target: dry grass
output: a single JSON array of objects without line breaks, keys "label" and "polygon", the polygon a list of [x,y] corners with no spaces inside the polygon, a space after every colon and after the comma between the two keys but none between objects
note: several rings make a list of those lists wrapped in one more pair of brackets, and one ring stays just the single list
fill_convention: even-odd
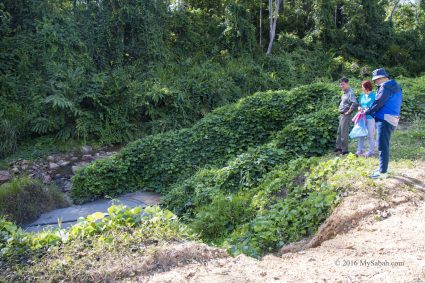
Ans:
[{"label": "dry grass", "polygon": [[48,282],[114,282],[121,279],[135,277],[143,277],[155,273],[167,271],[173,268],[195,263],[203,264],[210,260],[219,258],[228,257],[224,250],[210,247],[204,244],[192,242],[165,242],[163,243],[147,243],[139,246],[123,245],[117,245],[113,248],[109,245],[98,245],[89,248],[78,243],[55,250],[45,257],[31,266],[24,266],[23,268],[15,270],[7,270],[9,277],[2,279],[7,281]]}]

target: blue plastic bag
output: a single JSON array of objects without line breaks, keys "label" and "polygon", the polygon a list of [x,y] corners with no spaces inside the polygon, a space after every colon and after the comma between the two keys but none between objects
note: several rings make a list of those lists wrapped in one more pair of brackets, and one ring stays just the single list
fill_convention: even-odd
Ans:
[{"label": "blue plastic bag", "polygon": [[353,119],[353,120],[355,123],[355,124],[352,130],[349,135],[351,139],[354,139],[368,136],[368,132],[366,124],[366,116],[362,113],[358,113]]}]

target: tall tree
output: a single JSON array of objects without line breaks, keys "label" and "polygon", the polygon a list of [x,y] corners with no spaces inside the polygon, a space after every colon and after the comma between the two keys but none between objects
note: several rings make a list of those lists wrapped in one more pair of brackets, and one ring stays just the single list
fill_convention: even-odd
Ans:
[{"label": "tall tree", "polygon": [[393,17],[396,11],[399,6],[399,5],[401,2],[401,0],[395,0],[394,2],[393,0],[391,12],[389,18],[389,22],[392,23]]},{"label": "tall tree", "polygon": [[272,50],[272,46],[275,38],[276,32],[277,21],[279,17],[279,10],[282,2],[282,11],[284,7],[284,0],[269,0],[269,13],[270,35],[270,39],[267,51],[267,54],[271,54]]}]

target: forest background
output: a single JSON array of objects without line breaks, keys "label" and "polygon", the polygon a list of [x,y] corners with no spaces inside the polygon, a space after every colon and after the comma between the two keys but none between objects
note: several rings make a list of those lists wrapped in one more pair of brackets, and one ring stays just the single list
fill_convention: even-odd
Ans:
[{"label": "forest background", "polygon": [[[75,140],[100,144],[120,144],[148,135],[188,127],[214,109],[259,91],[285,89],[314,82],[332,82],[343,75],[360,79],[369,78],[372,69],[384,65],[392,76],[420,76],[425,69],[425,44],[425,1],[339,0],[268,0],[152,0],[146,1],[114,0],[1,0],[0,8],[0,156],[4,157],[13,153],[23,143],[43,138],[46,143]],[[270,38],[275,33],[274,44],[270,46]]]}]

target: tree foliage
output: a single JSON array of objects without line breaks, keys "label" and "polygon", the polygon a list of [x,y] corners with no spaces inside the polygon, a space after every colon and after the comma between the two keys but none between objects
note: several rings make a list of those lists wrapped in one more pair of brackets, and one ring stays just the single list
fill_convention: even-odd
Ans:
[{"label": "tree foliage", "polygon": [[[212,110],[257,91],[283,89],[320,80],[331,80],[343,75],[368,76],[372,67],[387,66],[394,75],[418,75],[425,70],[424,60],[416,60],[425,56],[424,31],[425,14],[423,1],[402,2],[397,6],[390,23],[389,18],[394,1],[369,0],[307,1],[287,0],[280,16],[275,18],[276,39],[274,43],[272,56],[264,56],[268,47],[259,38],[267,38],[270,31],[265,19],[270,16],[265,0],[140,1],[120,0],[93,1],[53,0],[4,0],[0,5],[0,131],[4,137],[0,142],[0,156],[12,153],[23,140],[46,135],[62,140],[77,139],[94,140],[102,144],[126,142],[146,135],[190,126]],[[258,27],[263,16],[263,28]]]}]

